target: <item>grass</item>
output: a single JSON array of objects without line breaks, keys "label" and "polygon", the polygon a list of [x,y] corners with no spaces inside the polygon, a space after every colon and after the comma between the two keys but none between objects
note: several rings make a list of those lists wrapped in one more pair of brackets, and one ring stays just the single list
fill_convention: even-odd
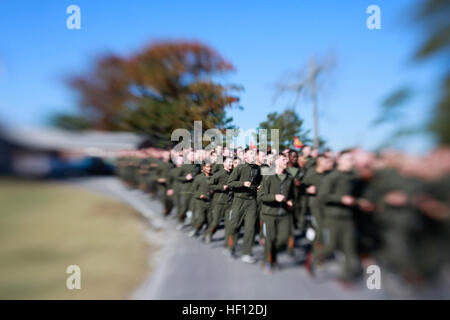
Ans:
[{"label": "grass", "polygon": [[[134,210],[118,202],[90,193],[78,188],[54,183],[7,180],[0,180],[0,299],[128,299],[130,294],[151,270],[148,264],[149,253],[158,249],[144,240],[146,224]],[[66,268],[70,265],[78,265],[81,269],[81,290],[67,290],[66,285],[67,275]]]}]

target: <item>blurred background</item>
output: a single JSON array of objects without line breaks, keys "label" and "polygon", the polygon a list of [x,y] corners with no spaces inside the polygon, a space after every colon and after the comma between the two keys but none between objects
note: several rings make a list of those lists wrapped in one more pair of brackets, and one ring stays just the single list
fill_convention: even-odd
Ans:
[{"label": "blurred background", "polygon": [[[171,147],[170,134],[177,128],[193,129],[194,120],[203,120],[203,129],[281,129],[282,148],[299,148],[305,144],[315,145],[322,151],[355,148],[381,153],[387,149],[395,149],[427,165],[448,160],[450,109],[449,94],[450,4],[444,0],[357,1],[194,1],[86,1],[7,1],[2,1],[0,13],[0,160],[2,214],[11,218],[13,213],[48,212],[47,205],[51,204],[55,215],[66,208],[64,201],[53,207],[60,200],[73,199],[72,184],[65,194],[55,196],[55,190],[63,191],[54,179],[112,175],[121,150],[133,150],[145,145],[163,148]],[[18,248],[3,248],[3,268],[14,272],[33,241],[32,237]],[[12,293],[17,286],[12,277],[0,276],[5,286],[0,285],[0,297],[40,297],[30,291]],[[373,3],[379,7],[380,29],[369,29],[367,20],[375,13],[366,11]],[[137,238],[122,252],[140,250],[142,240]],[[135,215],[128,212],[129,221],[133,232],[140,228]],[[435,149],[447,150],[426,163],[424,159]],[[112,200],[99,195],[99,204],[92,204],[97,209]],[[117,297],[124,297],[132,286],[126,282]],[[4,231],[1,243],[17,243]],[[79,15],[66,11],[71,4],[79,7]],[[11,225],[25,229],[23,222],[10,220]],[[78,18],[81,29],[67,27]],[[446,167],[438,169],[441,176],[449,173]],[[50,238],[47,244],[50,249],[57,238]],[[135,265],[142,266],[142,261],[136,255]],[[81,198],[93,196],[82,192]],[[10,229],[4,221],[3,230]]]},{"label": "blurred background", "polygon": [[[316,80],[320,134],[329,147],[336,150],[357,146],[372,150],[388,145],[410,152],[422,153],[439,143],[448,143],[448,95],[448,9],[445,1],[429,1],[379,2],[381,29],[368,29],[366,22],[371,15],[365,12],[372,2],[348,3],[297,1],[250,3],[230,2],[213,4],[203,0],[191,5],[177,0],[166,4],[140,1],[118,2],[112,6],[106,1],[79,1],[81,29],[68,29],[65,22],[71,15],[65,11],[72,3],[68,1],[44,1],[39,3],[10,1],[3,1],[0,61],[0,121],[3,127],[55,127],[75,130],[96,129],[143,133],[166,138],[173,128],[182,127],[208,112],[214,115],[214,120],[204,119],[204,127],[224,127],[232,125],[243,129],[258,128],[270,112],[294,109],[302,121],[303,132],[313,129],[313,102],[306,89],[298,98],[296,92],[279,95],[280,84],[295,84],[308,77],[312,58],[320,71]],[[215,101],[207,101],[211,94],[219,95]],[[174,64],[158,65],[164,58]],[[165,108],[156,115],[154,110],[164,104]],[[158,121],[167,118],[165,112],[172,114],[171,120]],[[151,119],[140,119],[146,114],[152,114]]]}]

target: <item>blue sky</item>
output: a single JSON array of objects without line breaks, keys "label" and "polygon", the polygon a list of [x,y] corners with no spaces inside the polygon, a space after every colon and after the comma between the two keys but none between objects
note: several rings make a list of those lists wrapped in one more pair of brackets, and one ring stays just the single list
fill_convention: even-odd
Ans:
[{"label": "blue sky", "polygon": [[[414,1],[405,0],[307,1],[165,1],[43,0],[39,1],[2,1],[0,15],[0,122],[12,124],[43,125],[51,112],[76,111],[75,95],[62,83],[63,76],[88,70],[96,57],[108,51],[129,56],[153,40],[170,39],[185,39],[200,40],[214,48],[237,67],[237,71],[226,77],[226,81],[241,84],[246,89],[241,95],[242,111],[235,109],[230,111],[237,125],[244,129],[256,128],[269,111],[283,111],[288,105],[281,103],[273,104],[274,84],[284,73],[304,66],[312,54],[322,55],[331,50],[335,53],[338,62],[323,93],[319,97],[321,135],[327,140],[330,147],[337,149],[358,145],[371,149],[383,142],[395,128],[407,124],[421,124],[430,112],[434,94],[434,84],[440,69],[439,61],[422,64],[412,64],[411,56],[421,40],[420,31],[409,22]],[[380,103],[389,93],[404,85],[412,85],[416,92],[416,98],[409,104],[404,118],[393,124],[374,129],[369,125],[377,116]],[[76,3],[81,9],[81,30],[67,30],[66,25],[66,7]],[[376,3],[381,9],[381,30],[368,30],[366,26],[366,7]],[[402,141],[399,146],[414,152],[430,147],[432,141],[429,137],[422,135]],[[311,128],[311,105],[302,99],[296,110],[305,121],[306,128]]]}]

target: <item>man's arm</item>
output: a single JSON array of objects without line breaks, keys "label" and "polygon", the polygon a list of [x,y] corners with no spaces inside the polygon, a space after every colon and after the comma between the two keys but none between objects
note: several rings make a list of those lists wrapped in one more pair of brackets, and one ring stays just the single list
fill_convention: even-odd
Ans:
[{"label": "man's arm", "polygon": [[270,187],[269,189],[270,184],[269,179],[265,178],[267,179],[263,179],[261,185],[260,189],[258,193],[258,197],[262,202],[267,203],[272,203],[276,202],[275,198],[275,194],[270,194],[269,191]]},{"label": "man's arm", "polygon": [[235,168],[234,168],[228,180],[227,185],[232,188],[239,188],[244,186],[244,182],[239,181],[240,179],[240,168],[239,166]]},{"label": "man's arm", "polygon": [[329,175],[325,177],[323,182],[320,188],[318,196],[319,201],[320,201],[325,204],[341,204],[341,199],[342,197],[340,195],[332,194],[332,187],[334,183],[334,176],[330,175]]},{"label": "man's arm", "polygon": [[214,174],[209,181],[211,191],[222,191],[223,189],[223,184],[219,184],[219,183],[221,176],[221,172],[218,172]]}]

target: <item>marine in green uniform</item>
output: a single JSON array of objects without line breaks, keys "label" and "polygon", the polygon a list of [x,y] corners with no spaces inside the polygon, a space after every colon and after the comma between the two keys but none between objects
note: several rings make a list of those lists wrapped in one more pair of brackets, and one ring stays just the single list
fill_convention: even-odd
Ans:
[{"label": "marine in green uniform", "polygon": [[[228,239],[230,232],[230,226],[229,213],[232,201],[232,193],[227,183],[233,167],[233,159],[229,157],[224,159],[223,168],[213,175],[210,180],[210,187],[213,192],[212,213],[212,222],[208,229],[208,232],[205,237],[205,242],[209,243],[212,237],[216,231],[221,221],[225,216],[225,235],[224,239]],[[225,245],[226,247],[226,240]]]},{"label": "marine in green uniform", "polygon": [[177,212],[177,217],[179,216],[180,210],[180,192],[181,184],[178,180],[178,179],[180,172],[181,167],[183,163],[183,156],[181,155],[177,155],[179,156],[174,155],[173,158],[175,162],[175,165],[169,170],[168,179],[168,188],[167,192],[168,196],[172,196],[174,204],[176,208]]},{"label": "marine in green uniform", "polygon": [[311,152],[311,147],[307,146],[303,146],[302,153],[299,157],[297,162],[300,172],[301,183],[297,190],[299,199],[299,201],[296,205],[296,210],[295,214],[296,218],[296,224],[301,233],[305,234],[307,227],[308,221],[310,214],[308,204],[308,198],[306,194],[305,186],[303,184],[303,179],[307,172],[309,168],[314,167],[314,161],[312,161]]},{"label": "marine in green uniform", "polygon": [[210,174],[212,169],[212,164],[208,162],[205,162],[202,167],[202,173],[196,176],[193,183],[192,188],[192,193],[194,198],[195,212],[195,216],[196,218],[193,224],[193,229],[189,236],[198,236],[204,225],[210,225],[211,221],[208,221],[208,213],[211,208],[212,195],[209,182],[210,178]]},{"label": "marine in green uniform", "polygon": [[[195,177],[200,173],[199,167],[200,166],[194,163],[194,152],[191,150],[189,150],[186,155],[187,161],[181,165],[177,179],[180,184],[180,209],[178,213],[178,219],[179,223],[178,230],[182,227],[188,211],[192,211],[191,204],[193,197],[192,188],[192,184]],[[191,222],[195,220],[195,217],[191,217],[192,221]]]},{"label": "marine in green uniform", "polygon": [[228,245],[231,255],[235,254],[236,245],[241,226],[245,222],[245,227],[242,251],[242,261],[248,263],[256,262],[252,256],[252,250],[255,233],[255,226],[257,214],[257,205],[256,201],[257,193],[257,189],[261,182],[262,178],[259,165],[254,164],[256,155],[254,150],[246,149],[244,153],[244,163],[234,168],[228,182],[228,186],[232,189],[234,196],[232,207],[230,211],[231,227],[231,234],[228,239]]},{"label": "marine in green uniform", "polygon": [[160,192],[161,198],[164,205],[164,214],[165,216],[169,215],[174,205],[173,195],[172,191],[171,193],[166,192],[171,188],[171,177],[170,175],[171,169],[176,166],[171,162],[170,157],[170,151],[163,151],[161,156],[162,158],[156,170],[157,181],[159,185]]},{"label": "marine in green uniform", "polygon": [[[224,159],[219,155],[215,152],[213,150],[211,153],[212,164],[212,168],[211,175],[213,175],[220,171],[223,167],[223,163]],[[220,159],[220,163],[219,161]]]},{"label": "marine in green uniform", "polygon": [[137,180],[139,181],[139,188],[143,191],[147,191],[147,181],[149,173],[150,167],[150,165],[153,161],[149,155],[146,155],[146,157],[140,160]]},{"label": "marine in green uniform", "polygon": [[[264,245],[264,235],[262,231],[263,219],[261,212],[262,205],[261,201],[258,197],[257,200],[257,217],[255,229],[255,234],[258,234],[259,238],[260,245]],[[258,149],[257,154],[256,162],[255,163],[259,166],[261,170],[261,174],[264,178],[265,175],[271,174],[271,168],[266,164],[267,155],[265,151],[261,149]]]},{"label": "marine in green uniform", "polygon": [[279,154],[275,162],[275,174],[264,176],[258,196],[262,203],[262,207],[261,211],[263,218],[263,231],[265,239],[264,248],[264,259],[266,270],[271,273],[272,267],[277,266],[277,254],[281,248],[287,245],[292,232],[292,213],[294,205],[293,201],[295,196],[294,185],[294,180],[292,176],[285,171],[288,160],[285,155]]},{"label": "marine in green uniform", "polygon": [[343,253],[345,257],[345,263],[343,277],[344,280],[351,280],[360,270],[359,258],[357,254],[356,245],[356,235],[355,224],[353,218],[353,207],[356,203],[355,198],[353,196],[355,181],[355,177],[353,171],[353,158],[351,152],[342,152],[337,160],[337,169],[328,174],[322,183],[318,194],[319,200],[324,207],[325,219],[324,227],[329,231],[329,238],[327,243],[319,250],[314,252],[312,270],[314,270],[314,266],[324,261],[333,255],[336,249],[340,249]]},{"label": "marine in green uniform", "polygon": [[311,214],[313,221],[313,225],[316,231],[316,236],[313,244],[317,247],[323,244],[323,232],[322,234],[324,215],[322,205],[318,199],[317,195],[321,187],[323,181],[325,177],[328,173],[333,167],[333,160],[321,155],[317,158],[317,162],[316,166],[307,171],[307,172],[303,179],[303,183],[305,188],[308,204]]},{"label": "marine in green uniform", "polygon": [[139,187],[140,177],[140,166],[142,159],[142,154],[140,151],[136,151],[136,153],[133,157],[131,161],[131,166],[130,175],[131,185],[134,189],[135,188]]},{"label": "marine in green uniform", "polygon": [[146,176],[146,188],[149,193],[153,196],[157,196],[158,190],[157,173],[157,169],[161,160],[155,157],[156,155],[155,153],[153,156],[148,158],[147,172],[148,172]]},{"label": "marine in green uniform", "polygon": [[291,149],[288,154],[288,162],[286,171],[293,177],[294,181],[294,212],[292,216],[293,220],[292,228],[293,227],[292,235],[289,240],[288,245],[289,252],[292,256],[294,253],[294,248],[295,244],[294,237],[294,229],[296,225],[301,232],[303,232],[303,228],[300,223],[301,203],[301,199],[303,195],[302,190],[303,190],[302,181],[305,171],[298,164],[298,154],[296,150]]}]

